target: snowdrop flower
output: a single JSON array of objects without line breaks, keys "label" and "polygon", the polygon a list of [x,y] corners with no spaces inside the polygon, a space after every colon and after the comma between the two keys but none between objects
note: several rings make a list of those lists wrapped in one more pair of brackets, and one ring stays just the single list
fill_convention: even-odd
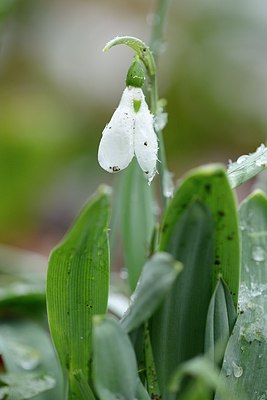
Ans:
[{"label": "snowdrop flower", "polygon": [[[101,167],[112,174],[126,168],[135,156],[149,183],[150,184],[156,172],[158,145],[157,137],[153,127],[153,116],[149,110],[141,87],[136,87],[127,85],[123,93],[119,106],[115,111],[110,121],[106,126],[102,134],[98,152],[98,160]],[[142,86],[141,82],[137,81],[136,86]],[[129,81],[136,83],[136,79]],[[129,83],[128,77],[126,82]]]}]

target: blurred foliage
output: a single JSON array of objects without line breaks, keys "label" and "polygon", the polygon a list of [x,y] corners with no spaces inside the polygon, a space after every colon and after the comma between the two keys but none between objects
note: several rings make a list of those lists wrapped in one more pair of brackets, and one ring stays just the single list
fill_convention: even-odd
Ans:
[{"label": "blurred foliage", "polygon": [[[154,8],[154,1],[145,3],[140,0],[132,4],[117,0],[113,2],[90,0],[49,0],[45,2],[36,0],[0,0],[0,238],[2,242],[20,244],[43,251],[40,238],[44,231],[61,233],[84,201],[100,182],[112,179],[101,171],[97,163],[97,147],[102,129],[119,101],[129,60],[127,50],[119,50],[103,58],[101,50],[106,41],[120,33],[135,35],[147,40],[150,29],[151,12]],[[167,22],[159,69],[160,94],[168,100],[169,121],[165,133],[168,162],[177,177],[186,170],[201,163],[216,161],[226,162],[239,154],[251,152],[264,140],[267,122],[265,108],[267,95],[266,56],[267,31],[265,0],[258,0],[252,3],[248,0],[229,1],[184,0],[172,3]]]}]

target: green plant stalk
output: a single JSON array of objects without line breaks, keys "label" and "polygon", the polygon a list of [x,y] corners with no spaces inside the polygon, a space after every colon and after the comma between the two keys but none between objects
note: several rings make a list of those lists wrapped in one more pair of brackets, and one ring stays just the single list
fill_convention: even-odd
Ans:
[{"label": "green plant stalk", "polygon": [[[164,25],[169,4],[170,4],[170,0],[159,0],[156,12],[155,12],[152,24],[152,33],[151,37],[150,46],[153,56],[155,64],[155,74],[150,77],[150,103],[151,111],[153,115],[157,116],[158,112],[158,102],[159,98],[158,93],[158,85],[156,71],[157,60],[158,60],[164,27]],[[164,209],[167,203],[167,199],[164,188],[166,183],[166,174],[168,174],[164,141],[162,131],[160,129],[156,131],[159,141],[159,156],[160,164],[159,162],[160,185],[163,207]]]}]

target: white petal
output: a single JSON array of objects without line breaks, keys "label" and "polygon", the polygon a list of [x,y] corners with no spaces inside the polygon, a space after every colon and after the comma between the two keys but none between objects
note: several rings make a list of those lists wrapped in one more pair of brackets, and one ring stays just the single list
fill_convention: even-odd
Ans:
[{"label": "white petal", "polygon": [[130,89],[126,88],[123,94],[119,105],[112,117],[110,122],[105,128],[103,132],[98,151],[98,161],[102,168],[111,173],[117,172],[127,167],[131,161],[134,155],[133,137],[135,114],[132,104],[133,104],[133,95]]},{"label": "white petal", "polygon": [[145,175],[150,183],[157,171],[156,168],[158,148],[158,139],[153,127],[153,117],[149,110],[144,98],[143,98],[140,109],[136,114],[134,133],[134,150],[139,164]]}]

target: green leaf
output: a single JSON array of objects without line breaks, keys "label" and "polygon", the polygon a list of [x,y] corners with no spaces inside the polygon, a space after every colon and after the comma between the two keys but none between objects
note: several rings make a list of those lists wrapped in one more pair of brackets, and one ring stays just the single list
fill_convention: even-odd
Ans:
[{"label": "green leaf", "polygon": [[133,292],[135,288],[148,255],[148,251],[151,237],[153,231],[154,221],[153,208],[154,210],[153,197],[152,192],[142,172],[135,159],[134,159],[123,175],[120,194],[121,198],[121,223],[124,258],[128,273],[128,277],[131,290]]},{"label": "green leaf", "polygon": [[128,336],[121,327],[119,323],[110,317],[99,316],[95,316],[93,326],[93,347],[94,351],[93,362],[93,378],[95,389],[100,400],[132,400],[136,398],[138,380],[137,365],[134,351]]},{"label": "green leaf", "polygon": [[262,144],[257,148],[256,152],[252,153],[248,155],[243,155],[238,158],[236,162],[231,162],[228,167],[228,172],[227,170],[229,180],[232,188],[234,188],[240,185],[253,177],[264,170],[267,166],[267,150],[266,145]]},{"label": "green leaf", "polygon": [[[239,307],[240,313],[233,331],[228,343],[224,357],[222,373],[227,379],[227,383],[232,395],[237,395],[243,400],[254,400],[265,399],[267,395],[266,377],[267,373],[267,283],[267,198],[265,194],[257,190],[247,199],[242,204],[240,208],[240,224],[242,241],[241,274],[241,283],[239,301]],[[217,393],[216,400],[222,399]]]},{"label": "green leaf", "polygon": [[155,310],[163,300],[165,295],[167,294],[178,275],[182,269],[182,265],[178,262],[168,253],[156,253],[148,260],[143,269],[136,289],[132,296],[130,305],[121,321],[121,325],[126,332],[129,332],[138,327],[150,318]]},{"label": "green leaf", "polygon": [[190,377],[191,378],[184,391],[178,396],[179,400],[207,400],[212,398],[212,393],[217,389],[221,396],[221,400],[235,400],[237,397],[230,397],[230,393],[225,382],[219,374],[219,371],[209,359],[199,356],[188,361],[182,364],[178,370],[173,375],[169,388],[170,392],[174,394],[177,394],[183,386],[182,382],[186,378]]},{"label": "green leaf", "polygon": [[156,397],[157,395],[160,399],[160,391],[158,381],[155,364],[154,359],[151,343],[149,330],[147,322],[145,325],[144,334],[144,342],[145,364],[145,368],[146,382],[149,394],[152,398],[158,398]]},{"label": "green leaf", "polygon": [[[55,379],[56,387],[53,383],[53,389],[48,394],[44,393],[39,395],[35,400],[50,400],[51,398],[60,399],[64,398],[64,393],[65,389],[63,385],[63,378],[61,369],[51,342],[46,332],[40,326],[33,322],[28,320],[12,321],[14,320],[6,320],[1,322],[0,327],[0,351],[3,361],[5,371],[11,376],[15,375],[24,377],[19,380],[30,380],[37,374],[44,373]],[[17,382],[20,386],[22,383]]]},{"label": "green leaf", "polygon": [[80,395],[79,399],[82,400],[95,400],[95,397],[82,371],[80,370],[76,370],[75,372],[74,370],[73,376],[76,381]]},{"label": "green leaf", "polygon": [[[37,395],[43,392],[49,391],[47,399],[53,397],[51,390],[56,384],[55,380],[51,377],[47,375],[43,374],[22,374],[0,374],[0,385],[5,387],[1,387],[0,396],[1,399],[20,400],[29,399],[33,398],[37,399]],[[1,395],[8,395],[3,397]]]},{"label": "green leaf", "polygon": [[235,201],[224,170],[221,166],[213,165],[192,171],[180,186],[166,211],[161,227],[160,250],[168,252],[183,263],[184,268],[161,307],[152,317],[150,327],[151,340],[162,397],[167,399],[166,388],[171,375],[180,363],[204,352],[206,318],[212,293],[217,283],[218,278],[222,276],[229,287],[236,306],[239,281],[239,239]]},{"label": "green leaf", "polygon": [[70,393],[76,384],[73,380],[73,372],[80,369],[88,380],[90,379],[90,363],[92,348],[92,318],[94,314],[105,313],[107,305],[109,278],[109,250],[107,234],[110,210],[109,201],[109,188],[102,187],[98,192],[86,205],[71,229],[60,244],[53,251],[50,258],[47,279],[47,304],[50,329],[63,369],[69,370],[70,384]]},{"label": "green leaf", "polygon": [[236,314],[233,302],[228,288],[224,281],[220,279],[217,284],[211,299],[208,311],[205,335],[205,352],[208,352],[211,359],[220,364],[225,350],[226,345],[234,325],[236,318]]},{"label": "green leaf", "polygon": [[176,194],[166,212],[162,226],[162,231],[160,245],[160,250],[171,252],[176,258],[175,239],[174,233],[176,223],[183,212],[192,202],[197,200],[206,205],[211,213],[214,225],[215,252],[214,253],[212,287],[215,288],[218,279],[221,275],[228,286],[234,302],[235,306],[237,306],[240,267],[239,266],[239,233],[236,206],[236,202],[225,171],[223,167],[215,164],[202,167],[194,170],[188,175]]}]

